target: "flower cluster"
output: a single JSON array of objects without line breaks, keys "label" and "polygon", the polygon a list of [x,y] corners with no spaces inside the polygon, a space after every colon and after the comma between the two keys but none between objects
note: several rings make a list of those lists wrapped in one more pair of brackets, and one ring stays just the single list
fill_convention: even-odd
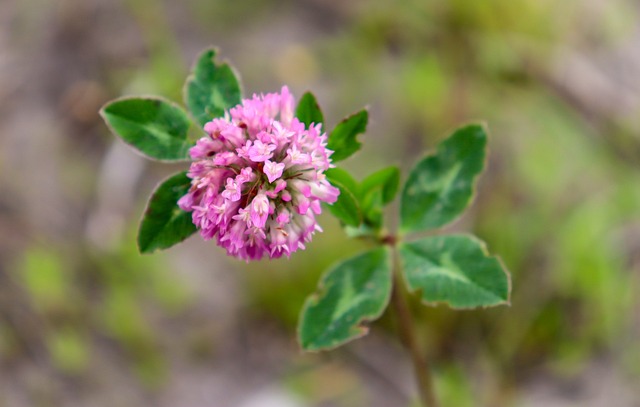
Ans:
[{"label": "flower cluster", "polygon": [[321,231],[314,216],[321,213],[321,202],[335,203],[340,191],[328,182],[323,172],[331,166],[331,151],[326,148],[327,135],[322,133],[321,124],[313,124],[307,128],[294,115],[294,99],[285,85],[280,92],[254,96],[229,110],[223,118],[216,118],[205,125],[204,130],[210,136],[201,138],[189,152],[193,160],[188,175],[192,180],[189,192],[179,200],[178,204],[184,211],[192,211],[192,219],[205,240],[216,238],[219,245],[225,248],[228,254],[248,261],[259,259],[266,255],[277,258],[304,248],[316,230]]}]

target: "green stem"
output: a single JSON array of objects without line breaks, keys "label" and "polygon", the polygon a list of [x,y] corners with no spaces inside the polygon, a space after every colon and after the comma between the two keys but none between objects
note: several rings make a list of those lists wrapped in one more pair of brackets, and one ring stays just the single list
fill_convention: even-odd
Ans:
[{"label": "green stem", "polygon": [[397,316],[399,333],[401,339],[405,347],[410,354],[413,364],[416,377],[419,394],[423,407],[438,407],[438,403],[436,399],[429,364],[418,343],[412,316],[410,310],[406,292],[401,278],[397,250],[394,249],[393,289],[391,302]]}]

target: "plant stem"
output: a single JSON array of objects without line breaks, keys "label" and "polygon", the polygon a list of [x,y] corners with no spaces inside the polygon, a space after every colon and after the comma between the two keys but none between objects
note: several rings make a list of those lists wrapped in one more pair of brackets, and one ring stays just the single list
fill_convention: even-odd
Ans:
[{"label": "plant stem", "polygon": [[414,325],[408,302],[406,289],[404,289],[403,283],[400,273],[400,268],[398,259],[397,250],[394,250],[394,268],[393,272],[392,305],[397,316],[399,333],[401,339],[405,347],[411,355],[419,393],[423,407],[438,407],[438,403],[436,399],[433,386],[433,382],[428,361],[421,350],[417,339]]}]

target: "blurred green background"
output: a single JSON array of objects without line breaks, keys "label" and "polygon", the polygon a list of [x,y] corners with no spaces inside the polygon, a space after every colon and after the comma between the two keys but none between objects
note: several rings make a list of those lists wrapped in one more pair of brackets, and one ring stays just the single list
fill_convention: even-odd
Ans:
[{"label": "blurred green background", "polygon": [[[216,44],[242,75],[245,95],[276,90],[286,83],[297,96],[310,89],[316,93],[330,128],[344,116],[366,105],[371,118],[363,150],[344,165],[361,178],[384,165],[399,164],[405,172],[420,155],[458,125],[484,119],[491,131],[489,164],[472,209],[450,229],[471,231],[485,240],[512,272],[513,291],[511,307],[460,312],[413,303],[422,342],[433,364],[442,406],[640,406],[640,343],[640,17],[639,3],[629,0],[453,0],[351,1],[324,0],[231,2],[219,0],[152,1],[148,0],[4,0],[0,5],[0,406],[280,406],[403,406],[416,401],[410,364],[395,338],[394,319],[386,314],[367,337],[331,353],[301,354],[295,342],[295,323],[304,298],[313,291],[321,272],[339,258],[361,250],[361,243],[347,241],[337,222],[327,215],[320,221],[326,231],[292,259],[246,265],[225,256],[216,246],[194,238],[161,254],[138,256],[134,242],[137,223],[151,189],[165,176],[184,167],[148,163],[113,137],[96,114],[103,102],[125,94],[160,94],[180,101],[182,83],[199,50]],[[387,220],[395,223],[394,207]]]}]

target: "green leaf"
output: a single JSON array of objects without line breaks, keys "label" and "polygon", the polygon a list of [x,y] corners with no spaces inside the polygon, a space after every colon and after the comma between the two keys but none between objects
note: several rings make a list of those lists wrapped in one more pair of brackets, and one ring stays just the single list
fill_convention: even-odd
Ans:
[{"label": "green leaf", "polygon": [[188,159],[188,151],[192,144],[187,140],[187,135],[191,122],[182,108],[161,98],[151,97],[147,98],[127,97],[109,102],[100,110],[100,114],[111,129],[113,133],[117,135],[140,152],[150,158],[166,161],[175,161]]},{"label": "green leaf", "polygon": [[155,190],[150,199],[140,224],[138,236],[138,245],[141,253],[150,253],[158,249],[164,249],[172,246],[184,240],[195,232],[196,228],[192,221],[191,213],[184,211],[178,207],[177,201],[188,192],[192,181],[187,177],[186,172],[180,172],[163,181]]},{"label": "green leaf", "polygon": [[326,205],[329,211],[344,224],[356,227],[362,222],[362,216],[356,198],[350,190],[337,182],[333,181],[332,184],[341,191],[336,202],[330,205]]},{"label": "green leaf", "polygon": [[373,229],[378,230],[382,227],[383,219],[383,210],[384,206],[382,202],[382,191],[379,189],[374,189],[363,198],[361,198],[360,203],[365,223]]},{"label": "green leaf", "polygon": [[241,87],[238,77],[231,66],[226,63],[216,63],[215,59],[217,51],[213,49],[208,49],[199,56],[192,70],[192,74],[187,79],[184,90],[184,100],[189,110],[201,127],[214,118],[223,116],[225,111],[241,103]]},{"label": "green leaf", "polygon": [[380,228],[375,228],[370,225],[363,222],[362,224],[357,227],[346,226],[344,229],[346,235],[350,238],[361,238],[368,237],[375,238],[379,237]]},{"label": "green leaf", "polygon": [[[338,168],[333,168],[325,172],[329,181],[337,187],[341,189],[347,189],[355,198],[355,205],[358,210],[358,223],[350,223],[343,220],[343,222],[349,226],[358,227],[363,220],[364,220],[368,227],[360,231],[352,229],[353,232],[357,234],[369,235],[376,230],[381,228],[382,224],[383,207],[393,200],[398,189],[400,173],[398,167],[389,167],[374,173],[369,176],[360,184],[345,170]],[[344,195],[351,199],[349,194]],[[351,206],[350,202],[345,204]],[[335,212],[334,215],[339,216]]]},{"label": "green leaf", "polygon": [[485,244],[473,236],[467,235],[449,235],[424,238],[414,242],[400,244],[399,249],[401,262],[407,284],[412,291],[420,290],[423,301],[430,303],[435,302],[444,302],[454,308],[466,308],[494,306],[508,303],[510,290],[509,276],[499,259],[488,255]]},{"label": "green leaf", "polygon": [[356,139],[357,135],[365,132],[368,121],[368,112],[364,109],[342,120],[329,135],[327,148],[335,152],[331,156],[333,163],[346,159],[360,149],[361,143]]},{"label": "green leaf", "polygon": [[358,182],[346,171],[340,168],[332,168],[325,171],[324,173],[329,181],[332,183],[336,182],[341,184],[347,188],[355,195],[357,195],[359,189]]},{"label": "green leaf", "polygon": [[304,305],[299,323],[298,335],[302,348],[308,351],[323,350],[334,348],[366,334],[368,330],[363,324],[378,318],[387,306],[390,297],[392,276],[390,255],[387,248],[381,247],[343,261],[325,274],[321,280],[317,292],[309,297]]},{"label": "green leaf", "polygon": [[378,229],[382,227],[383,215],[383,210],[384,206],[392,201],[398,191],[400,172],[397,167],[391,166],[374,173],[365,178],[360,185],[358,195],[360,204],[365,221],[374,228]]},{"label": "green leaf", "polygon": [[377,189],[381,190],[381,200],[383,204],[388,204],[393,200],[398,190],[400,179],[400,170],[395,166],[390,166],[372,174],[363,180],[360,186],[360,196],[365,197],[373,191]]},{"label": "green leaf", "polygon": [[332,205],[327,205],[328,210],[341,221],[344,225],[356,227],[360,225],[362,221],[362,216],[356,194],[358,190],[358,185],[356,180],[345,170],[338,168],[334,168],[324,171],[328,181],[340,190],[340,194],[337,201]]},{"label": "green leaf", "polygon": [[406,232],[418,231],[436,228],[443,226],[458,218],[472,200],[477,177],[483,170],[485,161],[487,137],[484,128],[480,125],[469,125],[456,130],[453,134],[438,145],[437,151],[418,162],[411,172],[403,190],[401,202],[401,229]]},{"label": "green leaf", "polygon": [[323,114],[315,97],[311,92],[306,92],[301,98],[296,109],[295,116],[308,128],[312,123],[316,124],[323,123],[324,127],[324,119]]}]

